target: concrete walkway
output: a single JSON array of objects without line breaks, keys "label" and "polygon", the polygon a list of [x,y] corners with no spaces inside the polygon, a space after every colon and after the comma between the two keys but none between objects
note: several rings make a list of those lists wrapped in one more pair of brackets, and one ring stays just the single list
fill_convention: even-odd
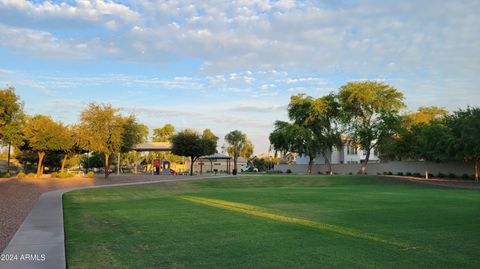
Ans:
[{"label": "concrete walkway", "polygon": [[56,190],[42,194],[38,201],[33,208],[3,252],[0,258],[0,269],[61,269],[66,268],[65,246],[63,216],[63,208],[62,195],[67,192],[82,189],[149,184],[168,182],[207,179],[220,177],[197,177],[199,178],[168,179],[164,180],[106,185],[81,187]]}]

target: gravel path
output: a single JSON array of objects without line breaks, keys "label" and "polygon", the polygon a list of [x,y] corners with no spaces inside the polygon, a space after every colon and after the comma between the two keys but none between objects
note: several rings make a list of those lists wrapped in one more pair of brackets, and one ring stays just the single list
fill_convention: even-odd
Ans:
[{"label": "gravel path", "polygon": [[54,190],[68,188],[85,186],[104,185],[123,183],[160,180],[165,179],[177,179],[188,178],[188,176],[173,176],[165,175],[161,176],[141,175],[127,175],[115,176],[113,175],[108,179],[99,178],[95,179],[84,178],[56,179],[47,178],[37,179],[4,179],[0,180],[0,253],[3,251],[38,199],[42,193]]}]

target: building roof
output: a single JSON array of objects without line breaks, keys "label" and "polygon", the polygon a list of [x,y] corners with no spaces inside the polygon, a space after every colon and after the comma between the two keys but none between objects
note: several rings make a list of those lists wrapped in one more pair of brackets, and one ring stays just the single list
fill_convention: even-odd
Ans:
[{"label": "building roof", "polygon": [[232,159],[232,157],[222,154],[218,153],[216,153],[214,154],[202,157],[201,159],[213,160],[226,159]]},{"label": "building roof", "polygon": [[149,142],[145,143],[139,144],[133,147],[132,150],[139,151],[171,151],[172,147],[171,143],[169,142]]}]

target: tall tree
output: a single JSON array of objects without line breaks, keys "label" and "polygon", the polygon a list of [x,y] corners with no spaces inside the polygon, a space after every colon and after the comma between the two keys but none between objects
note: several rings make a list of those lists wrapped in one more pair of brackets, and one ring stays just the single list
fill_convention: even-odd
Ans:
[{"label": "tall tree", "polygon": [[341,87],[338,94],[339,101],[344,117],[344,123],[348,124],[350,135],[359,143],[366,154],[361,166],[360,173],[365,174],[367,165],[372,151],[383,137],[390,137],[394,132],[397,127],[398,121],[392,120],[399,110],[405,106],[403,101],[404,99],[403,94],[393,87],[385,83],[374,81],[358,81],[354,82],[349,82]]},{"label": "tall tree", "polygon": [[245,144],[242,150],[241,151],[240,156],[244,158],[245,160],[249,160],[253,154],[254,150],[254,146],[252,142],[248,139],[247,139]]},{"label": "tall tree", "polygon": [[43,163],[45,155],[49,151],[64,151],[71,147],[71,141],[67,129],[63,124],[53,121],[49,116],[37,115],[27,120],[25,127],[25,134],[27,147],[38,154],[37,177],[41,177],[43,173]]},{"label": "tall tree", "polygon": [[461,160],[472,161],[474,166],[474,176],[477,183],[479,182],[479,170],[478,165],[480,158],[480,141],[479,137],[480,131],[480,107],[468,107],[467,109],[455,111],[451,116],[447,117],[447,125],[449,128],[452,135],[452,139],[450,151],[457,159]]},{"label": "tall tree", "polygon": [[114,153],[119,152],[124,142],[124,120],[119,113],[119,110],[114,108],[110,105],[102,105],[91,103],[81,114],[81,120],[80,127],[83,147],[87,150],[101,152],[104,156],[105,179],[109,177],[109,162],[110,156]]},{"label": "tall tree", "polygon": [[175,135],[171,138],[172,146],[172,153],[176,155],[188,157],[190,158],[190,175],[194,176],[193,175],[193,169],[195,161],[202,156],[214,154],[216,151],[217,143],[217,139],[213,137],[209,136],[201,136],[196,132],[192,130],[187,129]]},{"label": "tall tree", "polygon": [[440,107],[435,106],[432,106],[428,107],[419,107],[417,111],[416,112],[408,113],[404,115],[404,119],[405,119],[403,123],[407,128],[416,125],[423,123],[426,124],[430,123],[432,120],[438,120],[444,118],[448,113],[449,112],[445,109]]},{"label": "tall tree", "polygon": [[7,162],[7,173],[11,172],[10,171],[11,147],[14,146],[22,146],[23,141],[22,134],[24,122],[23,104],[20,102],[20,98],[15,94],[15,90],[12,86],[5,89],[0,89],[0,141],[8,145]]},{"label": "tall tree", "polygon": [[226,141],[229,145],[227,149],[227,152],[233,157],[234,161],[234,167],[233,174],[235,175],[237,172],[237,162],[238,158],[244,149],[247,143],[247,135],[238,130],[234,130],[229,133],[224,137]]},{"label": "tall tree", "polygon": [[168,142],[174,134],[175,130],[174,126],[171,124],[166,124],[161,128],[157,128],[153,130],[153,142]]}]

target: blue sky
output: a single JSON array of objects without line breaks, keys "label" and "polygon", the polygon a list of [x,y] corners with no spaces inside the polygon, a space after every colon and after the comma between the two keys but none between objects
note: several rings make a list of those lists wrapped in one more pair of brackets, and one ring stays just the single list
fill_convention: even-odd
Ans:
[{"label": "blue sky", "polygon": [[76,123],[80,112],[89,102],[110,103],[128,113],[135,113],[140,121],[152,128],[171,123],[178,128],[212,129],[219,137],[236,128],[245,132],[255,144],[257,154],[268,150],[268,136],[276,119],[286,120],[286,106],[292,94],[303,93],[319,97],[352,80],[372,79],[384,81],[404,92],[409,111],[421,106],[436,105],[452,110],[478,104],[480,100],[480,15],[480,1],[287,1],[144,1],[114,1],[92,0],[48,1],[0,0],[0,87],[7,85],[15,86],[26,105],[26,112],[47,114],[66,123]]}]

